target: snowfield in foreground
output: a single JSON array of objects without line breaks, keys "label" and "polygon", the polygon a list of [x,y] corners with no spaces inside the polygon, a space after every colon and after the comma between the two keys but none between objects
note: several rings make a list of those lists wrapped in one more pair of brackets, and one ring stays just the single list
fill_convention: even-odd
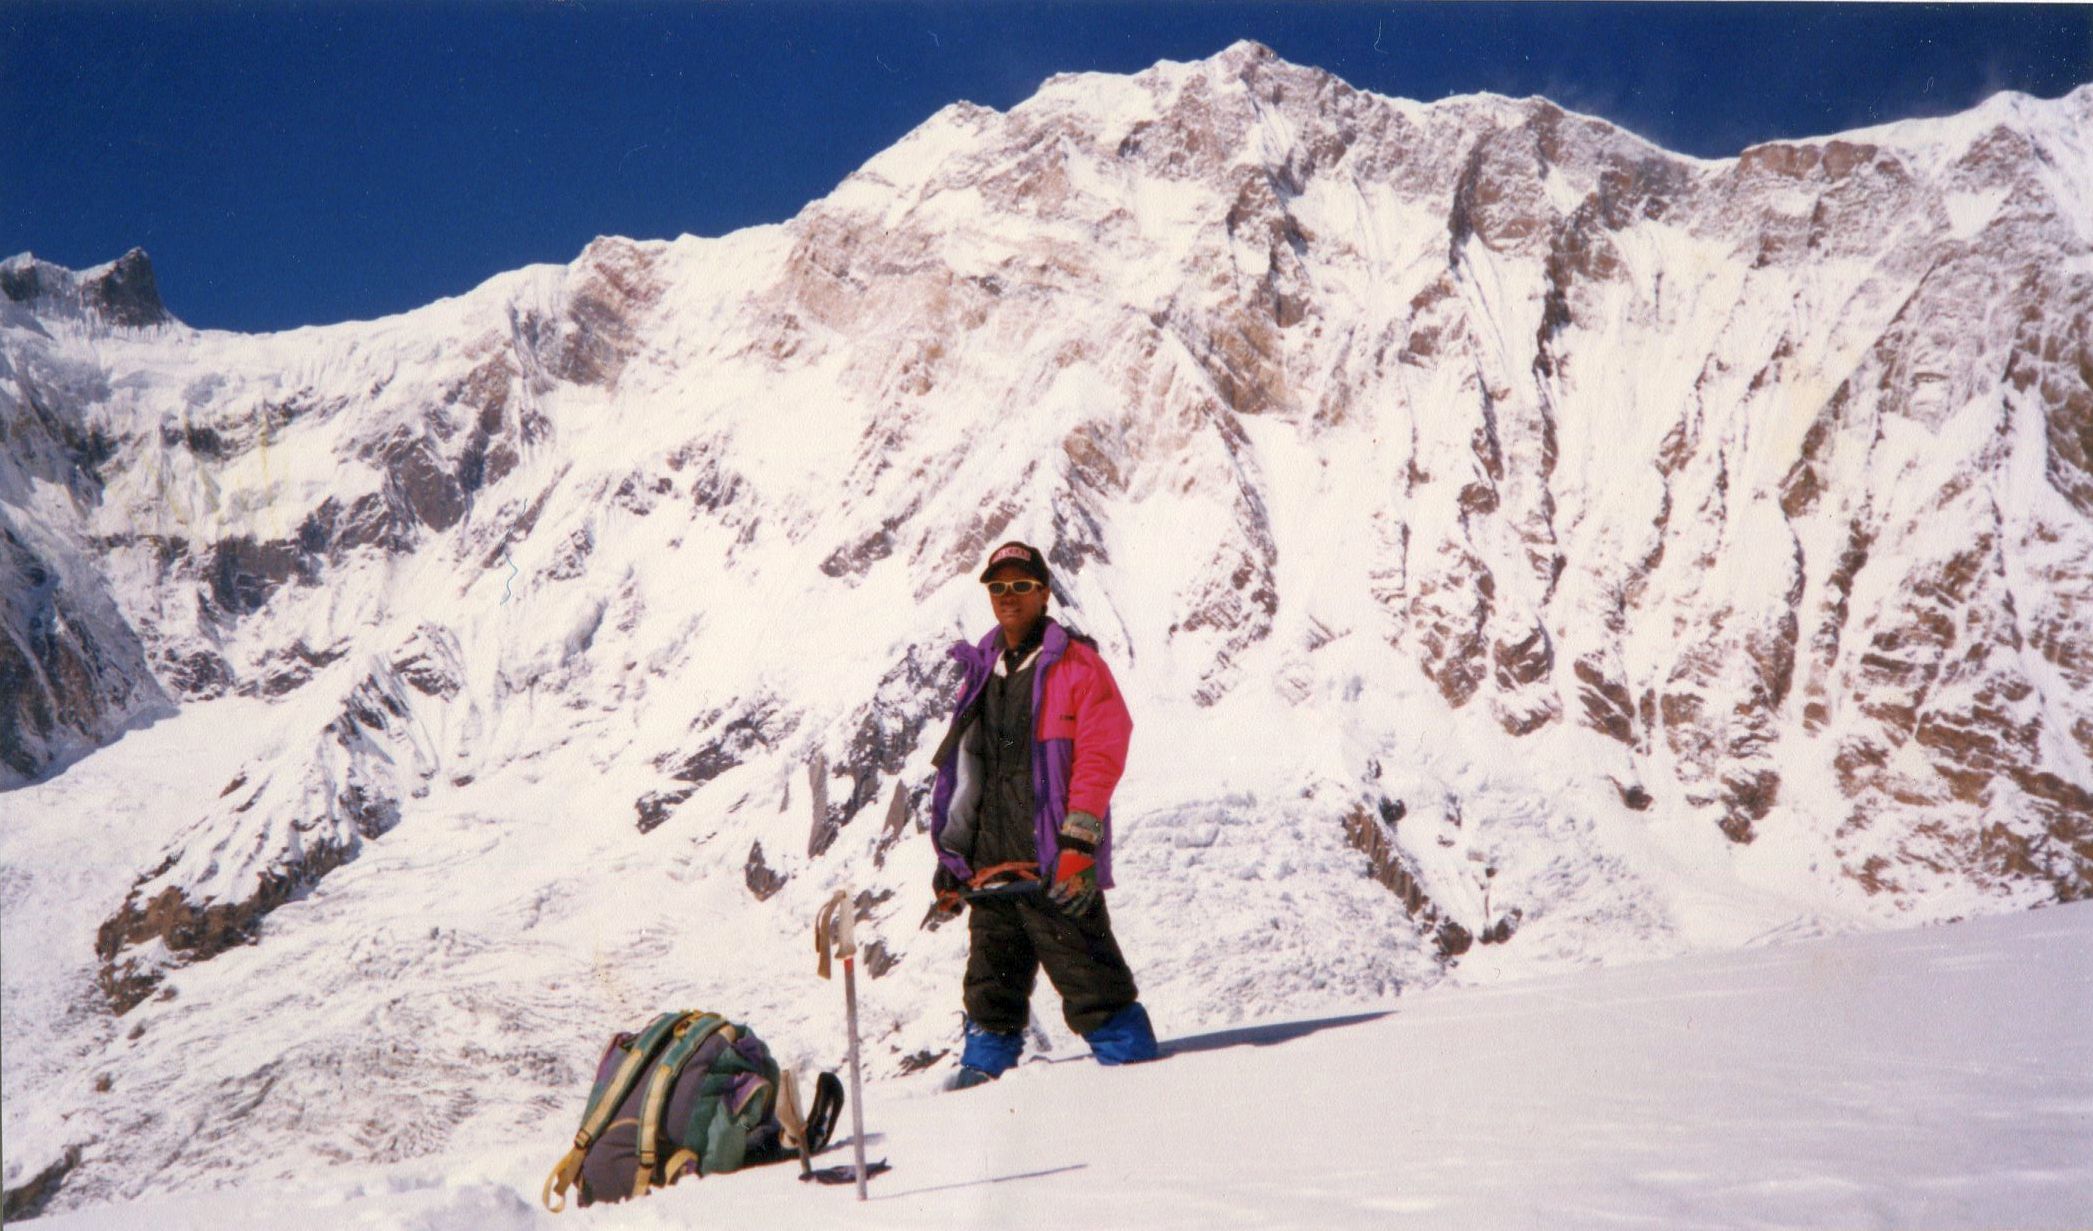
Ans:
[{"label": "snowfield in foreground", "polygon": [[534,1227],[1090,1227],[2072,1227],[2093,1223],[2093,902],[2020,915],[1607,969],[1489,987],[1438,987],[1356,1015],[1174,1038],[1171,1058],[1156,1065],[1105,1071],[1084,1060],[1025,1064],[993,1087],[945,1096],[923,1078],[876,1082],[867,1091],[869,1155],[894,1163],[861,1207],[850,1190],[804,1187],[788,1165],[702,1181],[633,1203],[548,1216],[535,1205],[542,1174],[562,1151],[583,1097],[499,1154],[457,1155],[381,1170],[318,1171],[302,1183],[71,1212],[39,1223],[55,1231],[237,1227],[488,1229]]}]

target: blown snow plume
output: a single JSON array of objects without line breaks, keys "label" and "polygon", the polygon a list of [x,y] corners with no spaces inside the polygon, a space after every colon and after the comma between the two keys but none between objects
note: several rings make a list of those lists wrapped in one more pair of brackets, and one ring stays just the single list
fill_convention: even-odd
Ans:
[{"label": "blown snow plume", "polygon": [[1429,981],[2039,905],[2093,889],[2093,161],[2093,87],[2050,102],[2003,94],[1964,115],[1690,160],[1539,99],[1390,100],[1241,43],[1207,62],[1053,80],[1011,112],[950,106],[784,225],[666,243],[598,239],[569,266],[527,268],[402,317],[256,337],[192,330],[165,313],[142,253],[80,275],[20,256],[0,267],[0,507],[8,581],[0,652],[0,774],[6,775],[6,1182],[17,1201],[91,1203],[244,1170],[408,1156],[539,1131],[576,1085],[606,1023],[682,1002],[729,1006],[833,1065],[821,991],[790,979],[813,908],[844,882],[862,888],[868,1065],[887,1074],[935,1065],[952,1039],[961,936],[924,925],[928,764],[954,674],[942,645],[985,627],[972,573],[1005,536],[1050,546],[1059,614],[1099,639],[1139,724],[1117,811],[1120,931],[1165,1030],[1355,1003]]}]

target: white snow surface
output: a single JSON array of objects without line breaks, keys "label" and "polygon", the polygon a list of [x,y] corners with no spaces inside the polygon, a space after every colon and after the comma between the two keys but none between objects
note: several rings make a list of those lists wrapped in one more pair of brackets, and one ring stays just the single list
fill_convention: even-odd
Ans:
[{"label": "white snow surface", "polygon": [[[790,1163],[687,1183],[638,1201],[549,1215],[536,1205],[543,1171],[565,1147],[573,1107],[551,1111],[499,1147],[382,1169],[346,1168],[294,1180],[58,1214],[39,1223],[56,1231],[218,1231],[229,1226],[487,1231],[545,1227],[640,1229],[696,1226],[946,1228],[1105,1226],[1139,1228],[1644,1227],[1680,1231],[1756,1228],[2059,1228],[2086,1225],[2093,1194],[2093,903],[1999,918],[1706,955],[1478,987],[1441,987],[1336,1015],[1177,1035],[1161,1063],[1109,1070],[1080,1057],[1023,1063],[997,1084],[951,1095],[902,1079],[866,1087],[867,1157],[891,1163],[860,1206],[852,1188],[802,1185]],[[850,1162],[847,1120],[823,1165]]]}]

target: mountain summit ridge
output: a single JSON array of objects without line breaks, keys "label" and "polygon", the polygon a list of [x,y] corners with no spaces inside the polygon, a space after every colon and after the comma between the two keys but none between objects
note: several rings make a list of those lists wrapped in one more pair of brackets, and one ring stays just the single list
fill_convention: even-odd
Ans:
[{"label": "mountain summit ridge", "polygon": [[76,272],[24,252],[0,261],[0,293],[11,303],[25,306],[32,314],[83,317],[98,325],[134,328],[177,323],[161,302],[151,261],[143,249],[134,247],[116,260]]}]

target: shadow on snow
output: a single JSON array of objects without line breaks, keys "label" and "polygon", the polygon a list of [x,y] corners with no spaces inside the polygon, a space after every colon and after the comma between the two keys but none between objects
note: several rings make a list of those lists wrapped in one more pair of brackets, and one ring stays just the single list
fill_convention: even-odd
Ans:
[{"label": "shadow on snow", "polygon": [[1267,1024],[1236,1028],[1166,1041],[1161,1044],[1161,1057],[1166,1058],[1178,1055],[1243,1046],[1263,1047],[1292,1041],[1324,1030],[1361,1024],[1389,1016],[1391,1009],[1297,1022]]}]

